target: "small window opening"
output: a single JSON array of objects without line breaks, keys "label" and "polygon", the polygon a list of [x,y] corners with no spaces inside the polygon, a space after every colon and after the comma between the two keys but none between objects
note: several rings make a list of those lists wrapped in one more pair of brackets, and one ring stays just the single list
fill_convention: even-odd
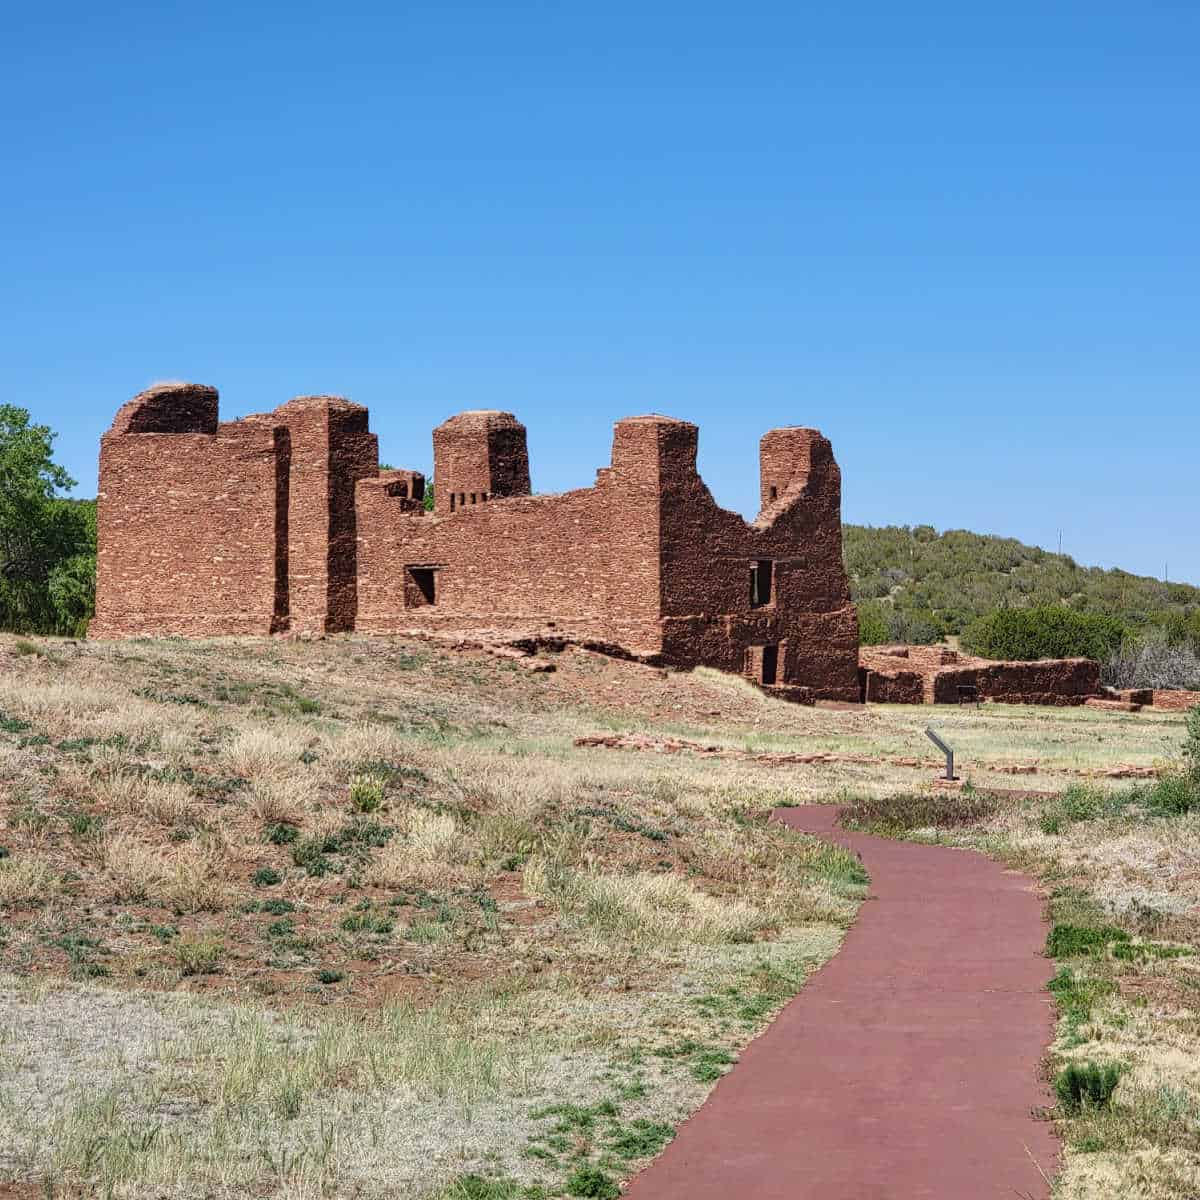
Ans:
[{"label": "small window opening", "polygon": [[771,486],[769,490],[769,498],[772,502],[777,499],[778,490],[776,486]]},{"label": "small window opening", "polygon": [[762,607],[770,604],[772,597],[772,560],[757,560],[751,563],[750,574],[750,604],[752,608]]},{"label": "small window opening", "polygon": [[473,506],[477,501],[477,493],[470,493],[470,502]]},{"label": "small window opening", "polygon": [[396,486],[394,495],[400,498],[408,498],[408,486],[407,482],[399,482]]},{"label": "small window opening", "polygon": [[778,665],[778,645],[768,645],[763,647],[762,658],[761,681],[763,685],[774,685],[777,679]]},{"label": "small window opening", "polygon": [[406,568],[405,602],[407,607],[416,607],[437,605],[436,569],[432,568],[410,566]]},{"label": "small window opening", "polygon": [[450,493],[450,512],[454,513],[456,505],[456,497],[454,493]]},{"label": "small window opening", "polygon": [[459,493],[458,498],[460,507],[465,506],[466,502],[466,493]]},{"label": "small window opening", "polygon": [[488,494],[485,492],[480,494],[480,498],[481,502],[486,502],[488,499]]}]

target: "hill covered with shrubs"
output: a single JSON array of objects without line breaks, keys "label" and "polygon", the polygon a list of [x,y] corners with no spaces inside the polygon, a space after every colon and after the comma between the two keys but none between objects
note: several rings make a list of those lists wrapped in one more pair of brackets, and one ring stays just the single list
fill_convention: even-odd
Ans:
[{"label": "hill covered with shrubs", "polygon": [[940,534],[930,526],[877,527],[845,525],[844,553],[854,598],[859,606],[860,639],[865,645],[892,642],[929,643],[959,635],[963,648],[988,658],[1091,657],[1103,662],[1105,681],[1119,686],[1200,687],[1200,588],[1112,570],[1080,566],[1069,556],[1052,553],[1011,539],[955,529]]},{"label": "hill covered with shrubs", "polygon": [[857,526],[843,526],[845,562],[862,621],[876,632],[881,622],[890,628],[879,640],[929,641],[963,633],[972,622],[997,610],[1064,606],[1074,611],[1114,618],[1127,628],[1143,628],[1150,625],[1194,625],[1200,635],[1200,588],[1181,583],[1170,583],[1116,569],[1079,566],[1070,556],[1056,554],[1012,539],[952,529],[939,534],[932,526]]}]

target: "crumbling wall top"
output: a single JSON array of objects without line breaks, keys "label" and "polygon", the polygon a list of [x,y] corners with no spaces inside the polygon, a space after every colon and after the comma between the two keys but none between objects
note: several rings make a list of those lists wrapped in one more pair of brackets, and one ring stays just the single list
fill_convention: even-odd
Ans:
[{"label": "crumbling wall top", "polygon": [[115,435],[149,433],[195,433],[216,434],[218,425],[218,391],[214,387],[179,381],[172,381],[154,384],[125,403],[116,414],[109,432]]}]

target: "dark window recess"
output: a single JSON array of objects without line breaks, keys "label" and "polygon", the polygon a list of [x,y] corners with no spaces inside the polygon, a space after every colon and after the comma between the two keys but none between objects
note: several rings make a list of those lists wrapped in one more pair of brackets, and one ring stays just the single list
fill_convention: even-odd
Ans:
[{"label": "dark window recess", "polygon": [[768,560],[758,560],[751,563],[750,576],[750,603],[752,608],[762,607],[771,603],[772,595],[772,562]]},{"label": "dark window recess", "polygon": [[454,513],[456,506],[456,497],[455,493],[451,492],[450,495],[450,512]]},{"label": "dark window recess", "polygon": [[769,497],[772,502],[777,499],[777,486],[771,486],[769,490]]},{"label": "dark window recess", "polygon": [[778,668],[778,645],[768,645],[763,647],[762,658],[761,683],[765,685],[772,685],[776,683]]},{"label": "dark window recess", "polygon": [[437,601],[436,571],[434,568],[406,567],[406,606],[413,607],[435,605]]}]

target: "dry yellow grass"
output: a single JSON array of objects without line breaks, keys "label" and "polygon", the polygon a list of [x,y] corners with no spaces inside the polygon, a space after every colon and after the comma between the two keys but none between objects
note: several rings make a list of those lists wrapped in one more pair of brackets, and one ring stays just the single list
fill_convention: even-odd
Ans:
[{"label": "dry yellow grass", "polygon": [[[977,778],[1015,782],[988,767],[1029,756],[1052,768],[1156,761],[1178,740],[1179,721],[1054,710],[815,710],[786,705],[717,672],[677,675],[570,651],[550,676],[396,640],[347,638],[314,643],[149,641],[56,647],[51,655],[16,655],[0,637],[0,710],[17,731],[0,734],[2,964],[12,973],[8,1054],[61,1063],[47,1109],[0,1101],[0,1141],[13,1147],[11,1177],[61,1190],[85,1178],[120,1195],[426,1195],[459,1172],[497,1169],[524,1184],[562,1185],[562,1163],[525,1154],[541,1128],[530,1113],[549,1099],[585,1105],[615,1096],[623,1120],[680,1121],[710,1087],[660,1048],[693,1042],[734,1054],[759,1026],[714,1019],[694,998],[744,995],[765,1015],[835,949],[863,891],[855,861],[764,821],[774,806],[924,785],[928,772],[881,763],[797,766],[576,747],[576,737],[621,728],[761,751],[832,750],[926,757],[923,724],[938,719]],[[1188,899],[1188,835],[1128,830],[1093,864],[1094,844],[1072,830],[1059,840],[1119,900],[1170,890]],[[1045,862],[1055,850],[1030,818],[1010,815],[985,836]],[[55,1013],[85,1036],[37,1039]],[[1051,772],[1017,785],[1060,791],[1072,777]],[[52,973],[101,983],[54,990],[42,981]]]}]

